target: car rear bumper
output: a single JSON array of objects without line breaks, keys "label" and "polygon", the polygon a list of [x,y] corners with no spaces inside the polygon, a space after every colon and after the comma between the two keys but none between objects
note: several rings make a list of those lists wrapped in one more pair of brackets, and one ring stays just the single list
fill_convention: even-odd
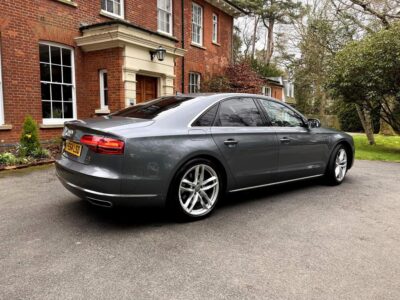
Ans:
[{"label": "car rear bumper", "polygon": [[65,163],[66,158],[56,161],[56,174],[62,184],[71,192],[77,196],[88,201],[94,205],[106,207],[123,206],[161,206],[163,202],[160,196],[156,194],[123,194],[119,193],[121,181],[121,178],[116,177],[109,173],[99,174],[101,176],[95,176],[82,172],[78,166],[74,169],[74,165],[80,163],[69,161]]}]

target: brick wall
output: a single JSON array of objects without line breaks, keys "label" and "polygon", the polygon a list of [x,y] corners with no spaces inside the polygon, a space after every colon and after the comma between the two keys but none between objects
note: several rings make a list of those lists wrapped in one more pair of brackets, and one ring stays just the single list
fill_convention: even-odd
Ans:
[{"label": "brick wall", "polygon": [[[78,118],[90,117],[99,106],[99,83],[98,70],[104,68],[108,69],[110,103],[117,103],[109,109],[114,110],[123,107],[122,58],[122,49],[113,49],[90,53],[84,53],[76,46],[74,38],[80,35],[79,28],[81,23],[91,24],[108,21],[111,19],[100,14],[100,0],[76,0],[77,7],[64,4],[56,0],[39,0],[29,1],[1,0],[0,5],[0,32],[5,123],[13,126],[12,130],[0,130],[0,144],[18,141],[23,120],[26,115],[32,115],[38,123],[42,123],[41,95],[40,86],[39,41],[49,41],[74,47],[75,61],[76,93]],[[185,0],[185,40],[187,52],[185,59],[185,93],[188,87],[188,71],[195,71],[201,73],[203,78],[214,73],[222,72],[223,68],[229,63],[231,56],[232,18],[202,0],[195,1],[204,8],[203,21],[204,25],[203,32],[204,49],[191,46],[191,20],[192,2]],[[157,30],[157,1],[125,0],[125,19],[139,26],[155,31]],[[181,0],[173,0],[174,34],[179,40],[176,46],[181,47]],[[219,17],[219,45],[211,44],[211,38],[212,15],[214,11]],[[40,129],[41,139],[50,139],[60,134],[60,129]],[[177,59],[175,87],[179,92],[181,89],[181,59]]]},{"label": "brick wall", "polygon": [[108,79],[109,99],[109,107],[110,111],[115,111],[124,108],[124,88],[122,79],[123,57],[123,48],[115,48],[85,53],[84,52],[82,66],[83,64],[83,77],[81,83],[82,96],[77,103],[78,111],[78,116],[95,116],[95,110],[100,108],[99,71],[103,69],[107,70]]},{"label": "brick wall", "polygon": [[[202,81],[216,74],[221,74],[231,61],[232,53],[231,54],[233,22],[232,17],[214,7],[202,0],[197,0],[192,2],[194,2],[203,7],[203,48],[191,44],[191,35],[192,3],[191,1],[185,1],[184,13],[185,28],[191,28],[185,31],[185,48],[187,52],[184,58],[185,62],[185,92],[188,92],[189,72],[196,72],[201,74]],[[214,12],[218,17],[218,44],[212,43],[212,15]],[[176,89],[181,91],[181,71],[182,59],[177,59],[176,76]],[[180,31],[177,37],[181,41]],[[175,15],[180,16],[180,12],[176,12]]]}]

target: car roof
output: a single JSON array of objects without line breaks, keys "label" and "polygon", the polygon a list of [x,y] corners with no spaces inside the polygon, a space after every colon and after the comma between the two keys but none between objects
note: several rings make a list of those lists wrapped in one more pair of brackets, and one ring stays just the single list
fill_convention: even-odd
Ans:
[{"label": "car roof", "polygon": [[[264,99],[276,102],[288,106],[285,102],[266,96],[258,94],[242,93],[187,93],[183,94],[181,93],[177,93],[177,97],[186,97],[191,98],[174,111],[174,120],[171,120],[171,114],[168,113],[164,115],[164,117],[159,119],[159,124],[164,124],[167,126],[174,124],[179,126],[183,126],[185,127],[193,122],[194,120],[208,109],[218,102],[222,100],[237,97],[246,97],[253,98]],[[306,120],[306,118],[299,112],[295,109],[289,106],[289,107],[295,111]]]}]

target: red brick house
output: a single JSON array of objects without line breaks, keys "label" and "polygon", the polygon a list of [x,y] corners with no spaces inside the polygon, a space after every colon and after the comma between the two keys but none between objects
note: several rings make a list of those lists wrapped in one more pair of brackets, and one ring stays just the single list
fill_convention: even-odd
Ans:
[{"label": "red brick house", "polygon": [[1,0],[0,5],[0,146],[18,140],[25,115],[32,115],[40,126],[40,136],[44,140],[59,136],[63,121],[108,113],[158,96],[171,95],[177,92],[197,92],[204,78],[219,73],[230,63],[232,56],[233,17],[241,13],[240,9],[227,0],[37,0],[33,1],[15,0]]},{"label": "red brick house", "polygon": [[296,102],[294,96],[294,86],[293,82],[282,77],[268,77],[264,79],[264,84],[261,90],[261,94],[272,97],[287,103],[295,107]]},{"label": "red brick house", "polygon": [[265,80],[265,84],[262,88],[262,94],[268,96],[269,96],[282,101],[284,100],[284,88],[282,80],[282,77],[268,77],[263,80]]}]

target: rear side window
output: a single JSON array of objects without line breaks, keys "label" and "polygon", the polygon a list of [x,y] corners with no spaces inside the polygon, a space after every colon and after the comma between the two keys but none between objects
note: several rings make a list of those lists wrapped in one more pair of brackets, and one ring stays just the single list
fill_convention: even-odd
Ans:
[{"label": "rear side window", "polygon": [[212,125],[213,123],[218,109],[218,105],[215,105],[209,109],[204,113],[195,121],[193,122],[192,126],[207,127],[213,126]]},{"label": "rear side window", "polygon": [[264,126],[262,117],[260,112],[252,98],[237,98],[226,100],[221,102],[215,122],[215,126],[228,127],[249,127]]},{"label": "rear side window", "polygon": [[132,106],[112,114],[113,116],[117,116],[133,118],[152,119],[167,111],[173,110],[180,106],[180,105],[186,101],[193,99],[192,97],[182,97],[175,96],[171,97],[165,97],[148,102],[148,103]]}]

